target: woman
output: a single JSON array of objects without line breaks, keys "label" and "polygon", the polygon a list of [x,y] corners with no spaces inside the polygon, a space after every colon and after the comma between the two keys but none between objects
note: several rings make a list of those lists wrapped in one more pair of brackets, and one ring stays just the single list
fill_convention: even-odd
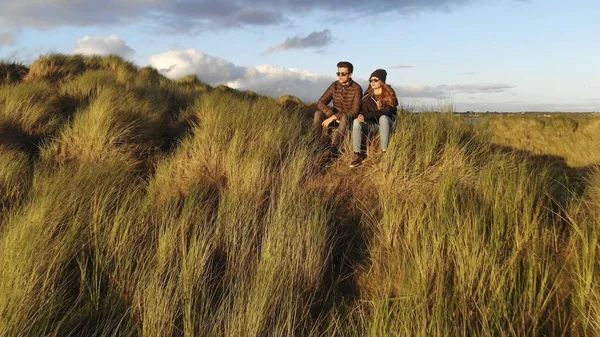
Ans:
[{"label": "woman", "polygon": [[361,112],[354,121],[352,134],[354,155],[350,167],[360,166],[366,157],[366,139],[369,134],[380,133],[382,152],[385,153],[388,147],[391,129],[397,112],[398,101],[395,93],[391,86],[385,84],[387,73],[384,69],[377,69],[371,75],[369,80],[370,85],[362,99],[362,107]]}]

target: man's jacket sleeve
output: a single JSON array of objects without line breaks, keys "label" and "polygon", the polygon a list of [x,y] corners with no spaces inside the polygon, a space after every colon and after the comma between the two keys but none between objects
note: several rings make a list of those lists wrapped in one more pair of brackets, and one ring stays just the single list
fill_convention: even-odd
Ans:
[{"label": "man's jacket sleeve", "polygon": [[318,101],[317,106],[318,109],[324,113],[327,117],[331,117],[334,113],[328,105],[331,101],[333,97],[333,93],[334,85],[336,83],[332,83]]},{"label": "man's jacket sleeve", "polygon": [[363,93],[362,88],[358,85],[357,91],[353,97],[353,100],[351,110],[346,113],[350,116],[348,117],[354,118],[358,116],[360,114],[362,105],[362,101]]}]

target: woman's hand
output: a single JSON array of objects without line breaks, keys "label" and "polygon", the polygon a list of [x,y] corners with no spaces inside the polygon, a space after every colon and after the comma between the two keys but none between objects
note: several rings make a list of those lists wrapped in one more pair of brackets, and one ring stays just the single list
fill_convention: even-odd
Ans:
[{"label": "woman's hand", "polygon": [[365,120],[364,121],[364,116],[361,114],[359,114],[357,118],[359,121],[360,122],[364,122]]}]

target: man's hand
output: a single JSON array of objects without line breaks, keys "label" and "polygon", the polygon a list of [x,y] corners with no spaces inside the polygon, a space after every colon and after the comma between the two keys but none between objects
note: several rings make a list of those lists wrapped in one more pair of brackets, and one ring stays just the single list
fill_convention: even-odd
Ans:
[{"label": "man's hand", "polygon": [[357,118],[359,121],[360,122],[364,122],[365,120],[364,121],[364,116],[361,114],[359,114]]},{"label": "man's hand", "polygon": [[328,128],[329,124],[336,120],[336,116],[334,115],[333,115],[332,116],[326,119],[322,122],[322,125],[324,128]]}]

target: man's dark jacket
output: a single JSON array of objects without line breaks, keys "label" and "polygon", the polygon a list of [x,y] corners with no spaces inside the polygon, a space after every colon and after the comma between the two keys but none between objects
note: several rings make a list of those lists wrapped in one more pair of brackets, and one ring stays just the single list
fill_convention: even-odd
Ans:
[{"label": "man's dark jacket", "polygon": [[[344,114],[351,118],[357,117],[361,109],[362,87],[351,79],[350,78],[347,84],[343,85],[337,81],[333,82],[321,97],[318,102],[317,106],[328,118],[335,114],[339,121]],[[333,109],[328,106],[333,98]]]}]

